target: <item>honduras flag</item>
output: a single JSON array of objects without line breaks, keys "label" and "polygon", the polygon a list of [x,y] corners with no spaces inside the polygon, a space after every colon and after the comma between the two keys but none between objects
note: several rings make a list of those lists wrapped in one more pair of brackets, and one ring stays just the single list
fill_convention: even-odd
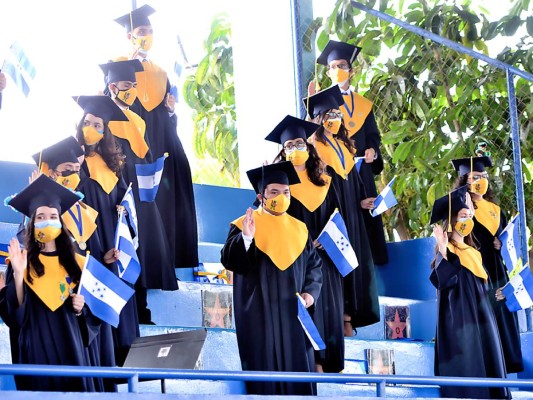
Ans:
[{"label": "honduras flag", "polygon": [[317,240],[322,246],[341,274],[344,277],[354,270],[359,265],[356,254],[351,245],[349,240],[345,223],[337,209],[336,208],[329,220],[318,237]]},{"label": "honduras flag", "polygon": [[374,208],[371,212],[371,215],[374,217],[381,214],[387,210],[398,204],[397,200],[392,190],[392,186],[394,182],[396,177],[394,177],[386,186],[382,191],[377,197],[374,203]]},{"label": "honduras flag", "polygon": [[24,94],[27,97],[29,93],[31,84],[35,76],[36,72],[35,68],[20,45],[16,42],[11,45],[9,56],[4,62],[2,69],[15,83],[15,84]]},{"label": "honduras flag", "polygon": [[365,157],[356,157],[354,158],[355,162],[356,169],[359,174],[360,170],[360,169]]},{"label": "honduras flag", "polygon": [[93,314],[103,321],[108,323],[116,328],[119,322],[119,316],[122,309],[134,293],[134,290],[90,255],[87,255],[85,267],[83,270],[78,293],[84,296],[85,302]]},{"label": "honduras flag", "polygon": [[155,200],[162,175],[164,166],[164,161],[168,154],[167,152],[153,163],[149,164],[136,164],[136,169],[139,191],[139,196],[141,201],[152,202]]},{"label": "honduras flag", "polygon": [[120,204],[122,206],[127,210],[129,222],[134,232],[135,236],[133,239],[133,243],[136,250],[139,246],[138,239],[138,220],[137,216],[135,203],[131,186],[131,182]]},{"label": "honduras flag", "polygon": [[116,247],[119,251],[118,267],[119,277],[132,284],[135,284],[141,272],[141,267],[126,219],[124,213],[120,211],[116,230],[115,241]]},{"label": "honduras flag", "polygon": [[528,308],[533,305],[533,276],[528,265],[525,265],[521,271],[513,277],[510,280],[503,288],[501,292],[505,295],[507,308],[512,312]]},{"label": "honduras flag", "polygon": [[511,272],[516,267],[521,265],[521,257],[522,251],[519,230],[518,218],[519,214],[513,217],[506,227],[499,236],[499,238],[502,244],[500,251],[504,262],[508,271]]},{"label": "honduras flag", "polygon": [[298,299],[298,319],[301,324],[303,329],[311,343],[315,351],[322,350],[326,348],[325,344],[320,335],[308,311],[305,306],[305,300],[297,293],[296,295]]}]

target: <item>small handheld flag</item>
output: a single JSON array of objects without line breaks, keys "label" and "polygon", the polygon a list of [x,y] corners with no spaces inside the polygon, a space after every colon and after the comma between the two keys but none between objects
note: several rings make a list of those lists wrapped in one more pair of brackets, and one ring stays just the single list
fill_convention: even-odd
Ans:
[{"label": "small handheld flag", "polygon": [[374,208],[371,212],[372,217],[376,217],[376,216],[381,214],[387,210],[398,204],[398,202],[393,192],[392,186],[396,178],[395,176],[385,187],[377,197],[374,203]]},{"label": "small handheld flag", "polygon": [[122,209],[119,211],[119,215],[115,237],[115,248],[119,250],[118,269],[119,277],[132,284],[135,284],[141,272],[141,267],[126,219]]},{"label": "small handheld flag", "polygon": [[326,348],[325,344],[320,335],[310,315],[305,306],[305,301],[297,292],[298,310],[298,318],[305,332],[313,347],[316,351],[320,350],[324,350]]},{"label": "small handheld flag", "polygon": [[36,72],[35,68],[22,48],[16,41],[10,47],[10,51],[7,59],[4,60],[2,70],[14,81],[16,86],[21,90],[23,94],[27,97],[30,91],[30,86],[35,76]]},{"label": "small handheld flag", "polygon": [[363,162],[365,157],[356,157],[354,158],[355,164],[355,166],[358,173],[360,172],[361,166]]},{"label": "small handheld flag", "polygon": [[506,299],[507,308],[512,312],[528,308],[533,305],[533,276],[528,265],[525,265],[520,272],[510,279],[510,281],[501,289]]},{"label": "small handheld flag", "polygon": [[164,167],[164,162],[168,154],[166,154],[157,159],[154,163],[148,164],[135,164],[139,190],[139,196],[141,201],[152,202],[155,200],[162,175]]},{"label": "small handheld flag", "polygon": [[120,204],[122,206],[125,208],[128,214],[128,219],[133,230],[135,235],[133,238],[133,243],[136,250],[139,245],[138,240],[139,236],[138,231],[138,221],[135,202],[133,195],[131,181],[127,190]]},{"label": "small handheld flag", "polygon": [[508,271],[511,272],[518,264],[518,268],[522,264],[521,259],[522,250],[520,237],[519,233],[518,214],[510,220],[508,224],[499,236],[501,243],[501,255]]}]

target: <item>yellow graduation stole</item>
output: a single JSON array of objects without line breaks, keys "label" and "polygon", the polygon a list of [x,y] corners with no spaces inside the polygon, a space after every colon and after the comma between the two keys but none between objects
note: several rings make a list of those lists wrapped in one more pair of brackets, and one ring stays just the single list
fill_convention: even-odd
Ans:
[{"label": "yellow graduation stole", "polygon": [[484,268],[482,262],[482,257],[480,252],[472,247],[464,244],[459,247],[459,245],[454,245],[448,242],[448,249],[454,254],[458,256],[462,266],[468,269],[476,276],[486,281],[488,277],[487,273]]},{"label": "yellow graduation stole", "polygon": [[111,192],[118,182],[118,178],[114,172],[109,168],[104,160],[98,153],[94,153],[93,155],[84,157],[87,164],[89,170],[90,178],[94,180],[99,183],[103,190],[108,194]]},{"label": "yellow graduation stole", "polygon": [[369,100],[358,94],[351,91],[347,94],[343,95],[344,103],[341,107],[341,111],[343,112],[343,118],[344,124],[348,132],[348,136],[351,137],[359,131],[372,108],[373,103]]},{"label": "yellow graduation stole", "polygon": [[[73,288],[77,285],[69,277],[64,267],[60,265],[58,256],[49,256],[41,254],[38,257],[44,266],[44,274],[39,277],[31,267],[30,272],[33,279],[33,283],[28,282],[26,273],[24,273],[24,280],[27,285],[52,312],[58,309],[73,292]],[[80,270],[82,270],[85,263],[85,257],[77,254],[75,254]]]},{"label": "yellow graduation stole", "polygon": [[307,169],[302,171],[296,171],[300,179],[301,183],[295,184],[290,186],[291,196],[300,201],[309,211],[313,212],[324,202],[330,186],[331,180],[330,176],[323,174],[322,178],[328,183],[323,186],[317,186],[311,182],[307,173]]},{"label": "yellow graduation stole", "polygon": [[347,179],[347,176],[355,165],[354,156],[346,147],[342,141],[338,141],[332,138],[331,141],[337,145],[342,152],[344,158],[345,166],[342,165],[341,159],[333,147],[327,144],[325,144],[317,140],[314,140],[314,145],[322,161],[323,161],[329,166],[333,168],[336,173],[344,179]]},{"label": "yellow graduation stole", "polygon": [[[308,238],[308,230],[304,223],[285,213],[279,216],[274,216],[269,214],[260,207],[253,211],[253,215],[256,229],[254,238],[257,248],[267,255],[278,269],[283,271],[290,267],[302,253],[305,248]],[[242,230],[242,222],[245,216],[240,217],[231,223]]]},{"label": "yellow graduation stole", "polygon": [[484,199],[477,201],[475,201],[476,208],[475,213],[475,217],[476,221],[482,224],[494,237],[500,225],[500,207],[497,205]]},{"label": "yellow graduation stole", "polygon": [[77,203],[64,213],[61,215],[66,228],[71,233],[78,244],[81,250],[85,250],[87,241],[97,228],[96,220],[98,213],[95,209],[80,201],[77,202]]},{"label": "yellow graduation stole", "polygon": [[136,156],[142,159],[144,158],[149,148],[144,138],[145,134],[146,126],[145,122],[139,115],[128,109],[123,111],[129,121],[109,121],[109,128],[114,136],[127,140],[132,150]]}]

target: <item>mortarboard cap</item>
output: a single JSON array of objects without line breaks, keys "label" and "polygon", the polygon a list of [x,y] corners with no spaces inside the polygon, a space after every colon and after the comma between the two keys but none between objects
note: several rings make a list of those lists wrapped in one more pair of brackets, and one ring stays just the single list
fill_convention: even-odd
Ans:
[{"label": "mortarboard cap", "polygon": [[124,113],[115,103],[110,97],[103,95],[96,95],[94,96],[74,96],[72,97],[84,111],[84,113],[89,113],[104,120],[104,122],[115,121],[128,121],[128,120]]},{"label": "mortarboard cap", "polygon": [[464,208],[469,208],[466,202],[466,196],[468,185],[465,185],[436,200],[433,206],[431,217],[430,224],[433,224],[439,221],[444,220],[449,220],[450,216],[454,215],[459,211]]},{"label": "mortarboard cap", "polygon": [[288,115],[274,128],[274,130],[264,139],[283,145],[286,141],[300,138],[305,140],[315,132],[319,127],[319,125]]},{"label": "mortarboard cap", "polygon": [[74,137],[70,136],[60,141],[55,144],[44,149],[40,152],[33,155],[32,157],[39,168],[41,163],[46,163],[48,167],[54,169],[60,164],[68,162],[75,163],[79,163],[78,157],[82,156],[84,152],[78,142]]},{"label": "mortarboard cap", "polygon": [[140,26],[150,26],[151,23],[148,17],[154,13],[155,13],[155,9],[150,6],[146,4],[120,17],[113,20],[126,28],[127,32],[130,32],[136,28]]},{"label": "mortarboard cap", "polygon": [[330,40],[320,55],[317,59],[317,63],[323,65],[327,66],[331,61],[336,60],[345,60],[351,65],[361,50],[361,48],[347,43]]},{"label": "mortarboard cap", "polygon": [[342,94],[338,85],[335,85],[327,89],[321,91],[309,97],[303,99],[303,103],[307,110],[310,117],[314,118],[321,113],[328,110],[333,109],[339,109],[340,106],[344,104],[344,100]]},{"label": "mortarboard cap", "polygon": [[142,63],[137,59],[124,61],[110,62],[106,64],[100,64],[100,67],[104,73],[106,77],[106,82],[112,82],[112,83],[121,81],[136,82],[136,77],[135,73],[139,72],[144,70]]},{"label": "mortarboard cap", "polygon": [[9,201],[8,205],[30,218],[34,212],[38,207],[45,206],[57,209],[60,215],[64,211],[69,209],[80,199],[77,195],[68,189],[57,183],[45,175],[41,175]]},{"label": "mortarboard cap", "polygon": [[284,162],[276,163],[267,165],[247,171],[248,178],[254,188],[255,192],[258,194],[262,193],[264,187],[273,183],[289,185],[300,183],[300,179],[291,161],[285,161]]},{"label": "mortarboard cap", "polygon": [[471,157],[459,159],[451,160],[451,164],[452,163],[456,171],[458,171],[459,175],[462,176],[471,172],[471,170],[478,172],[484,172],[486,167],[491,167],[493,166],[492,162],[490,158],[486,156],[482,156],[480,157]]}]

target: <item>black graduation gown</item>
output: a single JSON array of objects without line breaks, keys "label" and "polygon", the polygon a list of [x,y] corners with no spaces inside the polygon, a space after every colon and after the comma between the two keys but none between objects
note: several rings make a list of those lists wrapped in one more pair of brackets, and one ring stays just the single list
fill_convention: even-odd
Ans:
[{"label": "black graduation gown", "polygon": [[[154,161],[165,153],[170,154],[166,160],[156,199],[159,210],[166,222],[164,225],[175,268],[190,268],[198,266],[198,239],[196,215],[194,196],[190,166],[177,132],[177,118],[171,118],[165,106],[164,100],[151,111],[147,111],[143,106],[138,97],[130,108],[146,122],[146,133],[145,138],[150,150],[152,159],[148,162]],[[166,87],[169,94],[170,85],[167,78]],[[143,62],[144,66],[148,62]]]},{"label": "black graduation gown", "polygon": [[500,234],[507,224],[505,217],[500,210],[500,225],[495,236],[488,229],[474,217],[475,226],[474,224],[473,234],[476,244],[482,256],[484,266],[489,276],[488,289],[488,293],[489,299],[495,314],[505,359],[506,369],[508,373],[520,372],[524,370],[522,358],[521,344],[519,326],[517,314],[509,311],[504,301],[496,301],[495,294],[496,290],[504,286],[509,280],[506,267],[503,263],[500,251],[495,249],[493,245],[494,238]]},{"label": "black graduation gown", "polygon": [[[435,267],[430,276],[431,283],[437,288],[438,306],[438,315],[435,348],[435,376],[481,377],[506,378],[505,363],[497,325],[491,305],[487,297],[487,292],[483,280],[477,277],[468,269],[462,266],[458,256],[448,251],[446,260],[438,253]],[[468,387],[441,386],[442,397],[463,398],[478,398],[482,399],[495,398],[510,398],[508,388]]]},{"label": "black graduation gown", "polygon": [[[82,316],[77,317],[73,309],[70,297],[58,309],[53,312],[48,308],[26,283],[24,283],[24,299],[23,304],[19,306],[11,266],[8,266],[6,276],[6,288],[3,293],[10,329],[19,332],[18,339],[18,359],[13,359],[13,363],[26,364],[93,366],[88,348],[89,333],[93,328],[90,320],[90,316],[85,307]],[[16,378],[17,390],[77,392],[95,391],[102,387],[101,380],[86,377],[76,378],[36,376],[20,376]]]},{"label": "black graduation gown", "polygon": [[[344,311],[343,290],[343,277],[324,250],[316,249],[322,261],[322,272],[323,282],[319,298],[315,301],[313,319],[319,332],[326,345],[326,349],[314,352],[316,363],[322,365],[323,372],[341,372],[344,368],[344,330],[343,315]],[[328,221],[338,204],[333,186],[330,187],[323,203],[312,213],[293,195],[287,213],[305,223],[308,229],[312,242],[316,239]]]},{"label": "black graduation gown", "polygon": [[[232,225],[226,242],[221,252],[221,262],[229,270],[234,271],[233,297],[237,338],[242,367],[246,371],[279,371],[312,372],[315,367],[313,348],[306,336],[297,317],[298,313],[295,292],[311,294],[314,299],[318,299],[321,286],[321,262],[309,237],[303,251],[293,264],[284,271],[277,268],[266,254],[257,249],[254,240],[246,252],[240,228]],[[246,382],[247,394],[316,395],[316,383],[256,382]]]}]

